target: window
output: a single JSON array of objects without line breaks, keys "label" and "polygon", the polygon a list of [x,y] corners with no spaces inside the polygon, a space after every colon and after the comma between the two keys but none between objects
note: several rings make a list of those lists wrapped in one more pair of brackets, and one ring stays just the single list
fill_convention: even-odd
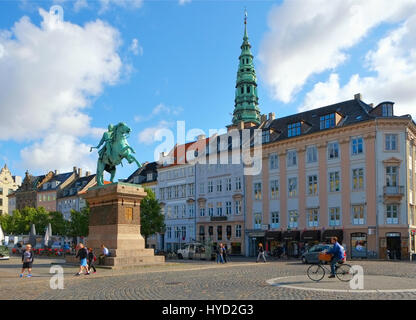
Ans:
[{"label": "window", "polygon": [[269,162],[270,170],[273,170],[278,168],[278,155],[275,153],[269,155]]},{"label": "window", "polygon": [[194,217],[194,206],[192,205],[191,204],[188,208],[189,216],[190,218]]},{"label": "window", "polygon": [[356,190],[363,190],[364,188],[364,169],[362,168],[358,168],[360,169],[354,169],[352,170],[353,188],[351,188],[355,191]]},{"label": "window", "polygon": [[308,195],[317,195],[318,193],[318,176],[316,175],[310,175],[312,176],[308,176]]},{"label": "window", "polygon": [[338,142],[333,142],[328,144],[328,160],[335,159],[339,158],[339,146]]},{"label": "window", "polygon": [[194,196],[194,194],[195,184],[193,183],[189,184],[188,185],[188,196]]},{"label": "window", "polygon": [[330,114],[323,116],[320,117],[320,129],[326,129],[335,127],[335,113],[331,113],[333,114]]},{"label": "window", "polygon": [[180,227],[176,226],[175,229],[175,237],[176,239],[180,238]]},{"label": "window", "polygon": [[382,116],[385,117],[389,117],[393,116],[393,106],[390,104],[383,104],[382,107]]},{"label": "window", "polygon": [[319,225],[318,220],[319,212],[317,208],[312,208],[307,210],[307,223],[308,227],[316,227]]},{"label": "window", "polygon": [[226,178],[226,191],[231,191],[232,187],[232,183],[231,178]]},{"label": "window", "polygon": [[208,213],[210,217],[213,217],[214,213],[214,211],[213,204],[209,204],[208,207]]},{"label": "window", "polygon": [[261,229],[262,219],[262,214],[260,213],[255,213],[254,216],[254,229]]},{"label": "window", "polygon": [[353,205],[352,208],[352,224],[357,225],[362,225],[365,223],[364,210],[364,205]]},{"label": "window", "polygon": [[3,195],[3,188],[0,188],[0,195]]},{"label": "window", "polygon": [[240,215],[241,213],[241,200],[236,200],[235,203],[235,213],[236,215]]},{"label": "window", "polygon": [[329,226],[340,226],[341,224],[340,208],[338,207],[331,207],[333,208],[329,208]]},{"label": "window", "polygon": [[296,166],[297,164],[297,154],[296,150],[292,150],[287,152],[287,166],[289,167]]},{"label": "window", "polygon": [[297,178],[295,177],[293,178],[289,178],[288,181],[288,189],[289,197],[296,197],[297,193]]},{"label": "window", "polygon": [[218,240],[222,240],[222,226],[217,226],[217,238]]},{"label": "window", "polygon": [[316,146],[310,146],[306,148],[307,159],[307,163],[313,163],[317,162],[317,150]]},{"label": "window", "polygon": [[279,228],[280,224],[280,221],[279,212],[277,211],[273,212],[271,212],[271,228]]},{"label": "window", "polygon": [[260,183],[254,183],[254,196],[255,200],[261,200],[262,198],[262,192],[261,187],[262,189],[262,184]]},{"label": "window", "polygon": [[270,142],[270,132],[269,130],[265,130],[263,131],[262,132],[262,143],[266,143]]},{"label": "window", "polygon": [[397,135],[395,134],[386,134],[385,137],[385,150],[390,151],[397,151]]},{"label": "window", "polygon": [[203,217],[205,216],[205,208],[201,207],[200,210],[200,216]]},{"label": "window", "polygon": [[170,239],[172,238],[172,227],[168,226],[170,227],[167,227],[167,238]]},{"label": "window", "polygon": [[359,138],[353,138],[351,142],[352,154],[353,155],[358,155],[363,153],[363,138],[361,137],[357,137]]},{"label": "window", "polygon": [[298,211],[296,210],[290,210],[289,213],[289,222],[288,224],[290,228],[297,228],[298,226]]},{"label": "window", "polygon": [[241,190],[241,177],[236,177],[235,180],[235,184],[236,190]]},{"label": "window", "polygon": [[204,236],[205,234],[205,227],[201,225],[199,228],[199,235]]},{"label": "window", "polygon": [[213,181],[208,181],[208,193],[212,193],[213,191]]},{"label": "window", "polygon": [[232,213],[232,205],[230,201],[227,201],[226,204],[226,215],[231,215]]},{"label": "window", "polygon": [[236,225],[235,234],[236,238],[241,238],[242,226],[240,225]]},{"label": "window", "polygon": [[270,183],[270,199],[276,199],[278,198],[279,190],[279,185],[278,180],[271,180]]},{"label": "window", "polygon": [[398,224],[398,207],[400,207],[396,204],[391,204],[386,206],[386,223],[389,224]]},{"label": "window", "polygon": [[218,192],[222,192],[222,182],[221,180],[217,180],[216,185],[216,191]]},{"label": "window", "polygon": [[397,185],[398,171],[398,167],[396,166],[387,166],[386,169],[386,186],[389,187],[396,187]]},{"label": "window", "polygon": [[290,137],[297,136],[301,134],[301,122],[296,122],[298,123],[289,124],[288,127],[288,137]]},{"label": "window", "polygon": [[222,204],[221,202],[217,202],[217,216],[222,216]]},{"label": "window", "polygon": [[329,175],[329,191],[332,192],[339,192],[340,190],[340,181],[339,172],[330,172]]},{"label": "window", "polygon": [[185,240],[186,236],[186,226],[182,226],[181,230],[182,228],[182,240]]}]

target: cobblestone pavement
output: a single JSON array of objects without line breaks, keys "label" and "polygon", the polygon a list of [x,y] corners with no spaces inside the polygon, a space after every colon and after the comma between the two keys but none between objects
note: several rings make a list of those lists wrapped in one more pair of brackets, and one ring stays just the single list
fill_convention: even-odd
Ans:
[{"label": "cobblestone pavement", "polygon": [[[7,261],[0,261],[0,299],[110,299],[114,300],[123,299],[150,300],[217,300],[221,299],[232,300],[246,299],[255,300],[265,300],[300,299],[305,300],[328,299],[416,299],[416,292],[371,292],[357,293],[302,290],[271,285],[266,281],[281,277],[293,277],[308,281],[305,276],[308,265],[303,265],[299,260],[260,262],[256,264],[254,258],[234,258],[230,263],[219,265],[214,262],[199,261],[167,260],[165,265],[113,271],[106,269],[98,269],[97,274],[74,276],[78,269],[73,266],[64,266],[64,290],[51,290],[49,284],[51,276],[49,270],[52,262],[59,264],[60,260],[44,259],[36,259],[33,270],[34,278],[18,278],[21,265],[18,258],[12,258]],[[349,261],[350,264],[362,265],[365,274],[374,281],[380,276],[385,290],[391,287],[399,290],[396,279],[410,278],[409,282],[416,283],[416,263],[408,262],[374,261]],[[322,281],[322,287],[329,281]],[[412,285],[407,285],[405,289],[409,289]]]}]

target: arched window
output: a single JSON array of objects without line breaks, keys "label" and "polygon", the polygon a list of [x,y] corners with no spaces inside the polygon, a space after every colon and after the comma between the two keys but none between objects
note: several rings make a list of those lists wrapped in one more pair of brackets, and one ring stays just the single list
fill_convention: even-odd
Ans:
[{"label": "arched window", "polygon": [[250,93],[250,86],[247,86],[247,93]]}]

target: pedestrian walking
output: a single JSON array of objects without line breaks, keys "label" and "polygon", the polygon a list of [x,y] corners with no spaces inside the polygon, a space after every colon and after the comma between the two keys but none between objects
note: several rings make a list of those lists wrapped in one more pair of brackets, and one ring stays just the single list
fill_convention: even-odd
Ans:
[{"label": "pedestrian walking", "polygon": [[223,259],[224,263],[227,263],[227,257],[228,259],[227,253],[227,249],[226,245],[223,245],[222,247]]},{"label": "pedestrian walking", "polygon": [[265,253],[262,243],[259,243],[258,251],[259,253],[257,258],[256,263],[259,262],[260,257],[262,257],[264,262],[266,263]]},{"label": "pedestrian walking", "polygon": [[96,257],[94,253],[92,248],[89,248],[88,251],[88,268],[91,273],[91,269],[95,270],[94,271],[93,273],[95,274],[96,273],[96,269],[94,265],[95,261],[96,261]]},{"label": "pedestrian walking", "polygon": [[79,249],[77,253],[76,258],[79,258],[80,260],[80,267],[79,272],[74,275],[78,276],[81,275],[82,271],[84,270],[86,271],[86,275],[89,275],[88,266],[87,262],[88,252],[87,250],[81,242],[78,246]]},{"label": "pedestrian walking", "polygon": [[221,243],[216,247],[217,263],[217,264],[220,263],[224,263],[223,256],[222,243]]},{"label": "pedestrian walking", "polygon": [[32,277],[32,272],[31,274],[32,269],[32,265],[34,260],[34,252],[32,251],[32,247],[29,243],[27,246],[26,244],[26,249],[22,254],[22,260],[23,264],[20,276],[21,279],[24,275],[25,269],[29,270],[28,271],[28,273],[27,277]]}]

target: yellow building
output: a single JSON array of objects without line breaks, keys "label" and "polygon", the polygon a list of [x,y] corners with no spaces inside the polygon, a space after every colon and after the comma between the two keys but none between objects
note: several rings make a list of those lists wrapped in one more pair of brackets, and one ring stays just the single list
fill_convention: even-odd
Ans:
[{"label": "yellow building", "polygon": [[0,174],[0,214],[7,214],[5,213],[11,214],[9,210],[8,201],[9,203],[8,195],[14,192],[21,184],[22,179],[18,176],[12,176],[12,175],[6,164],[5,164],[3,168],[1,169]]}]

